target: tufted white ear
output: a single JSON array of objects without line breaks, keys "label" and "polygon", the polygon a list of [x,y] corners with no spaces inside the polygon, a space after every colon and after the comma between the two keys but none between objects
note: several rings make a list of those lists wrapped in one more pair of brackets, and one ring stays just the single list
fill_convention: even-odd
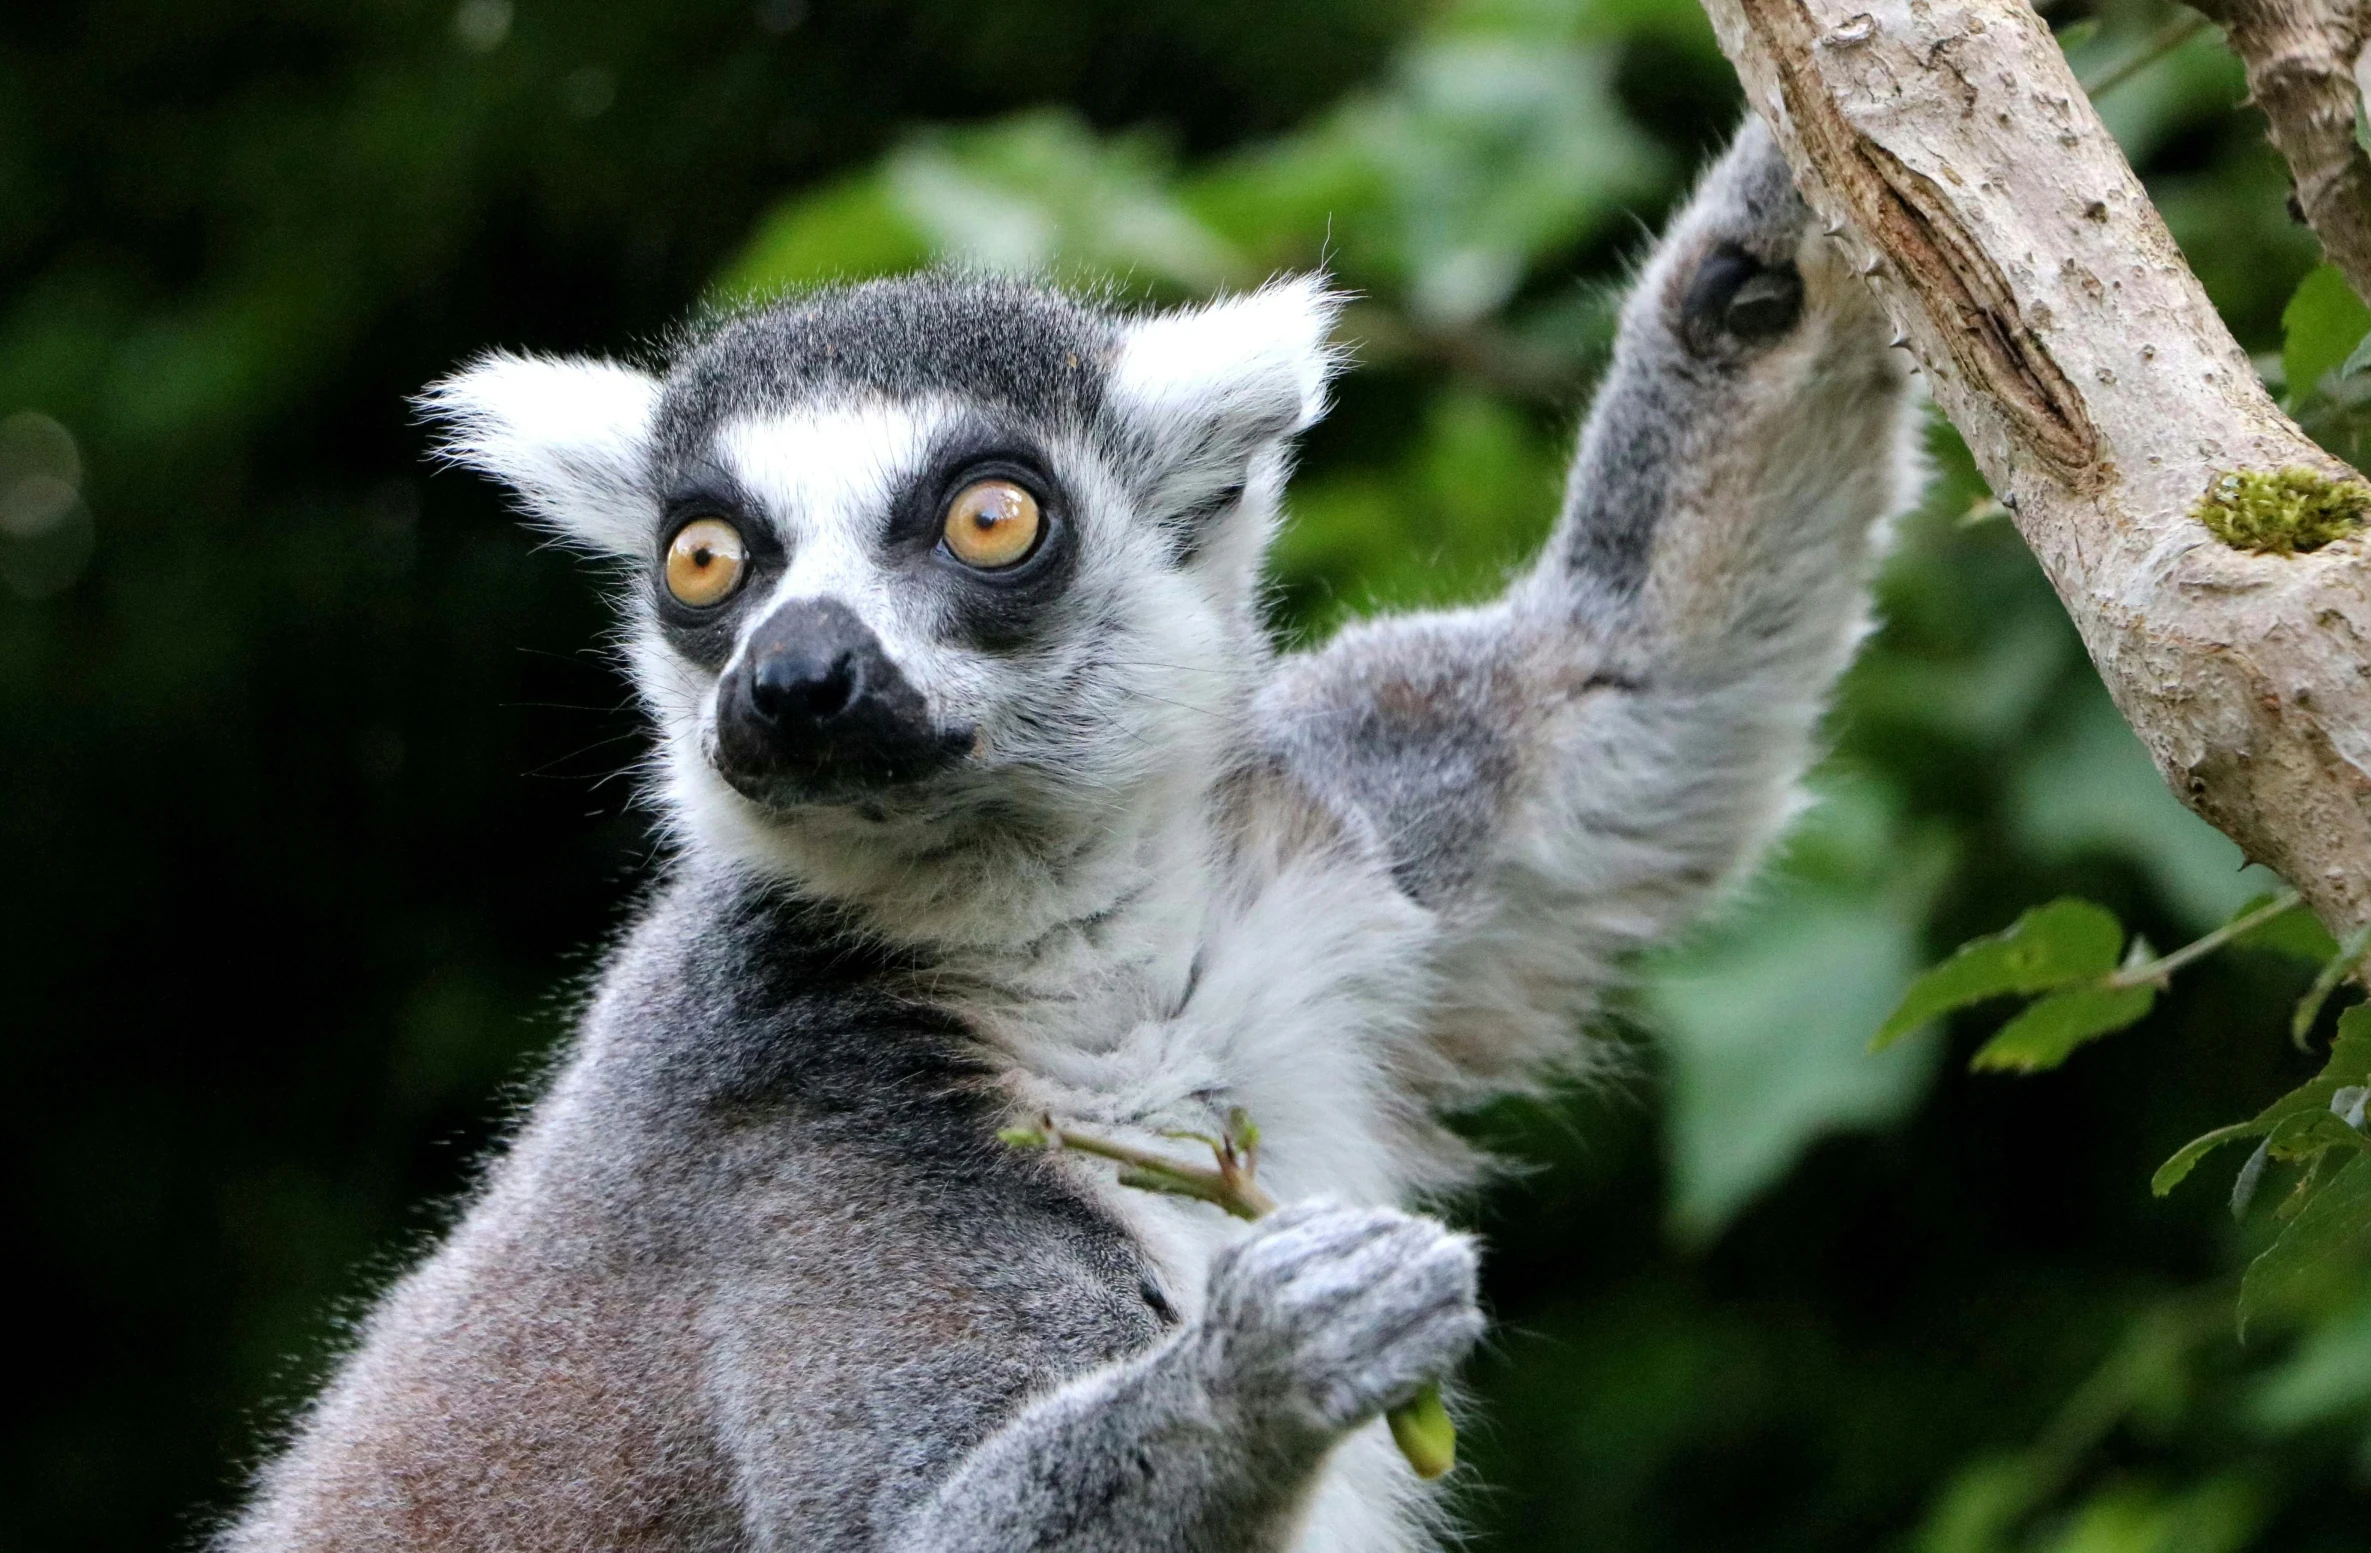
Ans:
[{"label": "tufted white ear", "polygon": [[1131,325],[1123,336],[1108,388],[1109,407],[1144,439],[1166,508],[1187,512],[1243,487],[1252,461],[1272,445],[1314,423],[1326,410],[1326,385],[1343,360],[1327,339],[1343,300],[1317,275],[1276,280],[1256,291],[1199,307],[1150,316]]},{"label": "tufted white ear", "polygon": [[602,552],[637,556],[651,543],[654,507],[645,472],[645,454],[660,385],[646,374],[608,362],[493,352],[424,391],[415,401],[426,417],[443,427],[438,454],[501,480],[514,489],[535,518],[577,544]]}]

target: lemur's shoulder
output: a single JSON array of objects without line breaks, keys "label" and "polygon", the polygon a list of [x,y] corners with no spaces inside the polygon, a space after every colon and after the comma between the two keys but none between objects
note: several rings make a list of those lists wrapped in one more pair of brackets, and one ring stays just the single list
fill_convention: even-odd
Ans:
[{"label": "lemur's shoulder", "polygon": [[[315,1467],[317,1441],[349,1472],[404,1460],[353,1546],[537,1546],[550,1526],[513,1524],[508,1506],[571,1506],[570,1532],[589,1546],[706,1546],[709,1532],[667,1507],[737,1499],[779,1546],[871,1547],[956,1461],[1050,1384],[1154,1343],[1175,1314],[1141,1249],[1055,1161],[1010,1150],[994,1138],[998,1104],[958,1025],[908,992],[918,967],[825,911],[731,869],[686,866],[651,896],[613,954],[578,1043],[443,1252],[397,1287],[371,1318],[358,1359],[301,1425],[271,1493],[283,1513],[342,1515],[341,1483]],[[403,1355],[400,1381],[380,1371]]]}]

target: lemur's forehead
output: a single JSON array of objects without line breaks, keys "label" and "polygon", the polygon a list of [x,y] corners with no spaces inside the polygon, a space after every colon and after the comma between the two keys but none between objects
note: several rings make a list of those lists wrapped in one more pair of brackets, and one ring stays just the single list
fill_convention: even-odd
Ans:
[{"label": "lemur's forehead", "polygon": [[903,403],[867,397],[739,416],[716,428],[702,460],[790,539],[814,540],[836,535],[860,542],[902,488],[922,472],[955,412],[945,405]]},{"label": "lemur's forehead", "polygon": [[854,401],[971,404],[1043,426],[1084,426],[1098,415],[1119,333],[1118,320],[1100,308],[1048,291],[1004,281],[925,275],[810,293],[729,320],[684,352],[669,371],[658,410],[651,453],[665,479],[707,458],[726,427]]}]

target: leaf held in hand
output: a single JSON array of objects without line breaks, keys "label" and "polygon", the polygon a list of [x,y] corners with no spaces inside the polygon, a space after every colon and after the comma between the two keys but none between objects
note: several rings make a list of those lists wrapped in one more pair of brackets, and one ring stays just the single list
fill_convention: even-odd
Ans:
[{"label": "leaf held in hand", "polygon": [[1437,1383],[1427,1383],[1410,1401],[1387,1414],[1391,1434],[1406,1460],[1421,1479],[1433,1480],[1447,1473],[1455,1465],[1456,1435],[1454,1424],[1447,1412]]},{"label": "leaf held in hand", "polygon": [[1963,944],[1951,957],[1917,978],[1871,1044],[1879,1050],[1944,1013],[1998,996],[2043,992],[2114,971],[2124,935],[2117,918],[2104,908],[2085,900],[2066,898],[2026,911],[2007,930]]}]

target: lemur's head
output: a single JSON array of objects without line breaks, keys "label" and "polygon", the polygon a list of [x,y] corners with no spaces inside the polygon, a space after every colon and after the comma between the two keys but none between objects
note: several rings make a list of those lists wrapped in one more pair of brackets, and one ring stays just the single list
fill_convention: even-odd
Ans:
[{"label": "lemur's head", "polygon": [[675,819],[701,840],[809,875],[897,867],[986,847],[1003,858],[1072,845],[1153,782],[1193,775],[1223,746],[1263,647],[1256,609],[1257,573],[1296,433],[1322,413],[1334,301],[1316,281],[1290,281],[1194,310],[1137,317],[1011,282],[932,275],[810,293],[728,320],[687,345],[661,376],[603,362],[492,355],[430,390],[423,403],[446,428],[445,452],[512,485],[537,519],[575,543],[623,561],[634,673],[660,729],[660,771]]}]

